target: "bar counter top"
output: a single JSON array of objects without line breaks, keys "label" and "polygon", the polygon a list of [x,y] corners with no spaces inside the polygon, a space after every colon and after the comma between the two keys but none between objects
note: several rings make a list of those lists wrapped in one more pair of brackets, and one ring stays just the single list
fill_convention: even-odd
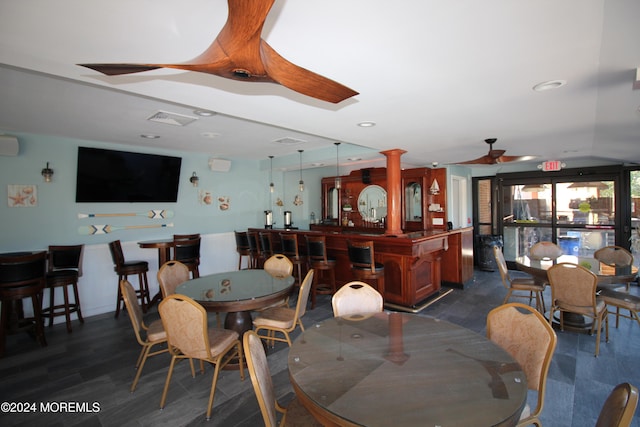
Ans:
[{"label": "bar counter top", "polygon": [[[472,228],[455,229],[450,231],[430,230],[410,232],[397,235],[385,235],[383,229],[377,229],[373,232],[350,230],[346,227],[312,225],[310,230],[270,229],[251,229],[252,231],[273,233],[275,250],[280,250],[279,234],[284,233],[295,233],[299,235],[298,242],[302,253],[306,252],[305,234],[323,234],[326,238],[328,255],[336,260],[336,283],[338,288],[354,279],[351,272],[347,249],[348,241],[373,241],[376,261],[382,263],[385,269],[384,289],[377,289],[383,295],[385,302],[412,309],[431,296],[439,292],[443,283],[461,288],[473,276],[473,263]],[[373,281],[372,286],[378,285]]]}]

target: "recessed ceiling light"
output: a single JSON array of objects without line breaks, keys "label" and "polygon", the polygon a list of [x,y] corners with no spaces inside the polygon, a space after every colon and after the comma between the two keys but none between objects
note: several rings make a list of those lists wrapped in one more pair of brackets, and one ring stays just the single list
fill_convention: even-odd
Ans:
[{"label": "recessed ceiling light", "polygon": [[207,110],[203,110],[197,109],[199,110],[194,110],[193,113],[199,116],[204,117],[210,117],[216,115],[216,112],[211,111]]},{"label": "recessed ceiling light", "polygon": [[311,165],[315,167],[324,166],[324,163],[311,163]]},{"label": "recessed ceiling light", "polygon": [[201,136],[205,138],[213,139],[219,137],[220,135],[219,133],[211,132],[204,132],[200,134],[202,135]]},{"label": "recessed ceiling light", "polygon": [[150,139],[157,139],[161,137],[159,135],[147,134],[143,134],[139,135],[143,138]]},{"label": "recessed ceiling light", "polygon": [[350,161],[358,161],[363,159],[359,157],[358,157],[351,157],[347,159]]},{"label": "recessed ceiling light", "polygon": [[538,92],[556,89],[563,86],[567,83],[565,80],[553,80],[549,81],[543,82],[536,84],[533,88],[534,91],[538,91]]},{"label": "recessed ceiling light", "polygon": [[364,121],[357,124],[360,127],[372,127],[376,125],[376,123],[372,121]]}]

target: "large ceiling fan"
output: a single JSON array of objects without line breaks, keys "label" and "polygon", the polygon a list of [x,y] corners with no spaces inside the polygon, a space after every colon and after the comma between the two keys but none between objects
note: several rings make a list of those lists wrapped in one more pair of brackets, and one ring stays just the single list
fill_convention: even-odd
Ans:
[{"label": "large ceiling fan", "polygon": [[498,140],[495,138],[489,138],[484,140],[490,147],[488,154],[476,159],[467,161],[459,162],[454,163],[457,164],[468,164],[491,165],[502,163],[510,162],[531,160],[535,156],[505,156],[504,154],[507,150],[497,150],[493,149],[493,144]]},{"label": "large ceiling fan", "polygon": [[147,71],[162,68],[170,68],[207,73],[231,79],[243,81],[277,83],[302,94],[336,104],[359,93],[350,88],[291,63],[282,57],[261,38],[262,29],[266,18],[275,0],[228,0],[229,15],[224,26],[212,44],[201,54],[190,61],[174,64],[134,64],[128,63],[96,64],[77,64],[111,76]]}]

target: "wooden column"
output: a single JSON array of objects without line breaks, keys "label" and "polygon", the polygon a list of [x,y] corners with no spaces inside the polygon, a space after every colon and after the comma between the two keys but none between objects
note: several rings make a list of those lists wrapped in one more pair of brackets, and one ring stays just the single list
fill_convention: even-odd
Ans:
[{"label": "wooden column", "polygon": [[401,181],[401,168],[400,157],[407,151],[399,149],[391,149],[380,153],[387,157],[387,165],[386,169],[387,177],[387,217],[385,234],[390,235],[397,235],[402,234],[401,223],[401,198],[402,194]]}]

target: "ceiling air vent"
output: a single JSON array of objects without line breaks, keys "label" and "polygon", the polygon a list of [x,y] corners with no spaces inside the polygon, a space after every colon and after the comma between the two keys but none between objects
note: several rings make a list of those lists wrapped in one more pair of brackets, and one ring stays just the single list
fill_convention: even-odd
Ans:
[{"label": "ceiling air vent", "polygon": [[185,126],[197,120],[197,118],[179,114],[162,111],[158,111],[148,118],[147,120],[159,123],[162,123],[177,126]]},{"label": "ceiling air vent", "polygon": [[277,144],[290,146],[291,145],[295,145],[305,143],[307,142],[303,140],[290,137],[285,137],[272,141]]}]

